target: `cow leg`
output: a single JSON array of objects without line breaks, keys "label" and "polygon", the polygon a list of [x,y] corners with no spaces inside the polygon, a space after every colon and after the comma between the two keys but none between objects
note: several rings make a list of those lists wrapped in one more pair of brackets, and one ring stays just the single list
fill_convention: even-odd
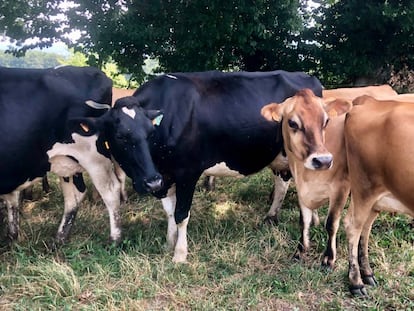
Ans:
[{"label": "cow leg", "polygon": [[105,164],[102,160],[99,166],[91,167],[85,167],[93,183],[103,200],[108,211],[110,223],[110,241],[118,244],[121,240],[121,221],[119,212],[121,199],[121,184],[113,169],[112,162],[108,161]]},{"label": "cow leg", "polygon": [[176,183],[176,192],[177,200],[175,209],[174,214],[175,221],[177,225],[177,241],[174,252],[173,262],[179,263],[186,262],[188,252],[187,233],[187,226],[189,221],[191,204],[196,184],[198,178],[192,180],[187,177],[185,183]]},{"label": "cow leg", "polygon": [[329,203],[328,215],[326,220],[325,227],[328,234],[328,241],[323,260],[321,265],[334,269],[336,258],[337,243],[336,239],[337,233],[339,227],[340,219],[341,214],[346,202],[348,195],[348,191],[344,190],[336,194],[334,198],[330,198]]},{"label": "cow leg", "polygon": [[177,225],[175,221],[174,214],[176,203],[176,198],[175,185],[168,190],[167,197],[161,199],[163,207],[164,210],[167,216],[168,223],[167,236],[166,238],[167,242],[167,249],[169,250],[173,250],[176,244],[177,238]]},{"label": "cow leg", "polygon": [[300,220],[301,234],[301,238],[300,242],[298,246],[298,249],[294,257],[296,259],[300,260],[304,258],[306,252],[309,250],[310,244],[309,232],[312,221],[312,215],[313,213],[311,209],[307,207],[303,204],[300,204]]},{"label": "cow leg", "polygon": [[378,284],[374,276],[373,270],[371,268],[369,262],[369,257],[368,250],[369,238],[373,222],[374,222],[377,217],[379,213],[372,209],[363,227],[359,243],[358,255],[358,259],[360,267],[361,276],[364,283],[368,285],[375,286]]},{"label": "cow leg", "polygon": [[203,181],[203,187],[208,191],[214,191],[215,189],[215,178],[216,177],[212,176],[205,175]]},{"label": "cow leg", "polygon": [[46,193],[50,193],[51,190],[50,187],[48,180],[47,174],[45,174],[42,178],[42,190]]},{"label": "cow leg", "polygon": [[70,177],[60,177],[60,183],[62,190],[64,198],[64,214],[62,218],[61,223],[59,227],[56,235],[56,239],[58,243],[62,244],[66,241],[68,237],[76,216],[79,205],[83,199],[86,193],[86,187],[84,183],[83,178],[81,174],[77,174]]},{"label": "cow leg", "polygon": [[125,173],[120,166],[116,161],[112,161],[114,162],[114,172],[117,178],[120,183],[121,190],[120,191],[121,198],[121,202],[126,202],[128,198],[128,196],[126,190],[126,175]]},{"label": "cow leg", "polygon": [[7,235],[10,240],[13,241],[18,239],[19,231],[19,224],[20,220],[19,219],[20,197],[21,192],[16,190],[8,194],[2,195],[2,197],[5,201],[7,209],[8,217],[8,231]]},{"label": "cow leg", "polygon": [[290,182],[290,179],[286,180],[286,181],[281,177],[279,173],[275,173],[274,176],[274,183],[273,200],[270,208],[264,220],[266,222],[271,223],[278,224],[279,218],[279,212],[282,206],[282,204],[288,190]]},{"label": "cow leg", "polygon": [[344,219],[344,225],[348,242],[348,252],[349,268],[348,274],[350,285],[350,290],[353,295],[360,296],[368,295],[363,282],[361,276],[359,264],[359,243],[363,227],[368,218],[369,212],[374,202],[362,202],[356,200],[354,193],[351,196],[351,201],[346,215]]}]

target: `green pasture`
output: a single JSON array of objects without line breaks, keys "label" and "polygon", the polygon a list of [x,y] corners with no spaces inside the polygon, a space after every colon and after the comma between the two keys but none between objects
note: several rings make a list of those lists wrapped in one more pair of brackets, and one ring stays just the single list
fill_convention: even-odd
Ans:
[{"label": "green pasture", "polygon": [[39,188],[35,189],[38,200],[25,201],[21,214],[21,240],[10,247],[2,246],[0,256],[0,310],[255,310],[414,310],[414,230],[407,217],[384,214],[375,222],[370,243],[371,260],[379,283],[378,288],[369,288],[368,298],[354,298],[348,293],[346,240],[342,224],[339,234],[338,262],[335,271],[325,271],[319,264],[327,240],[323,224],[327,208],[320,209],[321,225],[311,229],[312,249],[303,263],[292,260],[300,234],[296,193],[292,186],[284,203],[279,226],[262,223],[270,204],[268,200],[273,184],[270,171],[266,170],[244,179],[218,178],[215,192],[206,192],[200,185],[195,194],[188,232],[189,242],[188,264],[172,264],[172,254],[165,250],[166,221],[160,201],[148,196],[138,196],[128,186],[129,200],[122,207],[123,230],[124,242],[116,247],[107,244],[109,230],[108,215],[102,201],[93,199],[91,195],[81,206],[69,242],[58,250],[52,251],[49,246],[60,222],[63,200],[55,179],[51,176],[52,192],[44,196]]}]

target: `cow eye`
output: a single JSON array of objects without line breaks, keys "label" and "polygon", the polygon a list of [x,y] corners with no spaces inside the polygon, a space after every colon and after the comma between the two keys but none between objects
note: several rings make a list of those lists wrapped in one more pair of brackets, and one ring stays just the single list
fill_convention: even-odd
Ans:
[{"label": "cow eye", "polygon": [[298,130],[299,128],[298,124],[294,121],[292,120],[288,120],[288,123],[289,127],[293,129],[294,130]]}]

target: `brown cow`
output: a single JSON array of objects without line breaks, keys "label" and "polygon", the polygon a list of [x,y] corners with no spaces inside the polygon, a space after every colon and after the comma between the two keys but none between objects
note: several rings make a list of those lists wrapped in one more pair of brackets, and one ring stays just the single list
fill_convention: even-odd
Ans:
[{"label": "brown cow", "polygon": [[363,96],[354,100],[354,107],[347,117],[345,123],[345,141],[351,187],[351,203],[344,220],[348,240],[349,256],[349,270],[350,292],[355,295],[367,295],[364,284],[376,285],[376,281],[369,263],[368,254],[368,243],[372,225],[381,210],[403,213],[414,217],[414,193],[413,189],[414,181],[414,105],[410,103],[393,101],[380,101],[368,96]]},{"label": "brown cow", "polygon": [[340,98],[345,99],[351,101],[360,96],[364,95],[368,95],[378,99],[389,98],[387,97],[398,95],[398,93],[392,89],[392,87],[386,84],[383,85],[375,86],[356,87],[348,88],[342,88],[323,90],[322,93],[323,98]]},{"label": "brown cow", "polygon": [[[378,99],[388,98],[396,96],[399,96],[396,91],[394,91],[390,85],[384,84],[385,85],[359,87],[331,89],[322,91],[323,97],[325,101],[332,101],[336,99],[343,99],[351,101],[359,96],[364,95],[370,95]],[[282,205],[283,196],[274,197],[273,202],[271,207],[267,213],[265,220],[269,220],[276,223],[278,222],[278,217],[279,211]],[[312,223],[318,225],[319,221],[318,215],[316,210],[314,210],[312,216]],[[286,182],[286,190],[290,182]],[[279,192],[274,192],[277,194]]]},{"label": "brown cow", "polygon": [[136,89],[124,89],[113,87],[112,90],[112,106],[114,106],[115,102],[120,98],[125,97],[132,96]]},{"label": "brown cow", "polygon": [[[264,107],[261,112],[267,120],[282,121],[282,130],[285,150],[287,155],[291,172],[296,184],[301,213],[302,238],[298,248],[298,257],[302,257],[309,248],[309,229],[312,219],[312,211],[320,207],[329,199],[329,212],[326,223],[329,239],[322,264],[333,268],[336,258],[336,235],[339,225],[340,216],[349,194],[349,181],[347,177],[346,161],[343,136],[344,113],[352,107],[351,103],[342,99],[326,102],[309,91],[303,91],[281,104],[271,104]],[[328,114],[333,118],[328,124]],[[335,118],[331,116],[339,116]]]}]

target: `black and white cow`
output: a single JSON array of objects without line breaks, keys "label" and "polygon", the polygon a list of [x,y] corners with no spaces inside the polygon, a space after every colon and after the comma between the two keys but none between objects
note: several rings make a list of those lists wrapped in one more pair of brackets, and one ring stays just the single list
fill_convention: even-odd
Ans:
[{"label": "black and white cow", "polygon": [[0,197],[6,201],[8,212],[9,238],[16,239],[18,235],[19,192],[50,171],[59,175],[64,196],[64,214],[57,233],[57,240],[62,242],[67,238],[75,217],[79,205],[85,194],[85,186],[82,176],[83,170],[88,173],[103,199],[109,212],[111,228],[110,239],[117,242],[122,234],[119,226],[120,184],[113,170],[113,165],[108,150],[97,148],[96,136],[81,136],[71,131],[69,119],[83,117],[97,117],[105,112],[85,105],[85,101],[91,100],[111,104],[112,81],[100,70],[90,67],[78,67],[64,66],[64,67],[45,69],[21,69],[0,67]]},{"label": "black and white cow", "polygon": [[[262,107],[271,102],[281,102],[294,95],[300,89],[309,88],[318,96],[322,96],[322,86],[317,79],[301,72],[274,71],[270,72],[241,72],[227,73],[212,71],[196,73],[176,73],[159,76],[143,85],[135,92],[133,97],[127,97],[117,101],[115,108],[123,106],[125,111],[130,113],[130,121],[134,121],[135,125],[126,125],[123,120],[106,122],[112,129],[108,131],[100,118],[93,120],[89,119],[90,126],[101,132],[103,139],[108,139],[108,135],[115,135],[110,132],[116,130],[117,139],[110,138],[109,147],[113,149],[122,149],[122,154],[111,150],[118,162],[132,180],[136,190],[142,190],[142,165],[136,157],[140,156],[151,157],[163,179],[163,189],[154,193],[161,200],[168,217],[167,243],[171,247],[175,247],[173,261],[184,262],[187,256],[187,240],[186,233],[190,209],[196,184],[201,174],[208,169],[214,176],[213,167],[243,175],[255,173],[267,166],[278,169],[279,160],[283,145],[280,124],[265,120],[260,113]],[[164,113],[162,120],[158,120],[159,125],[148,138],[148,145],[135,142],[143,140],[139,133],[143,127],[135,112],[142,108],[153,110],[160,110]],[[287,168],[287,161],[282,161],[283,168]],[[116,128],[117,121],[123,130]]]}]

